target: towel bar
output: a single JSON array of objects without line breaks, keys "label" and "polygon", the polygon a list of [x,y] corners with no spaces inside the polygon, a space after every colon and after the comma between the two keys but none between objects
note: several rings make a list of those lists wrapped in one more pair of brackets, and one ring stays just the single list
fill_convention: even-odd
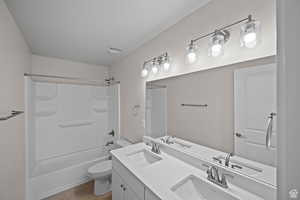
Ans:
[{"label": "towel bar", "polygon": [[0,117],[0,121],[4,121],[14,117],[25,112],[21,111],[18,111],[12,110],[11,113],[11,115],[4,117]]},{"label": "towel bar", "polygon": [[208,105],[206,104],[181,104],[181,106],[185,106],[196,107],[208,107]]}]

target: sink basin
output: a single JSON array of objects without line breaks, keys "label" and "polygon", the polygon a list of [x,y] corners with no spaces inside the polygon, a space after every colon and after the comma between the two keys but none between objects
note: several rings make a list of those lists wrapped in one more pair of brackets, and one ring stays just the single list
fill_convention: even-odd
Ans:
[{"label": "sink basin", "polygon": [[171,188],[171,189],[180,199],[184,200],[188,199],[189,200],[238,200],[240,199],[230,194],[219,188],[219,186],[215,186],[209,183],[205,180],[201,178],[197,177],[193,175],[190,175],[181,181]]},{"label": "sink basin", "polygon": [[127,155],[132,164],[133,164],[139,167],[145,167],[150,165],[161,160],[162,158],[159,156],[145,149],[138,151]]},{"label": "sink basin", "polygon": [[[243,174],[251,176],[258,174],[263,172],[263,170],[259,168],[243,162],[236,160],[233,158],[231,158],[230,161],[229,166],[230,168],[235,170]],[[224,156],[223,156],[216,157],[222,161],[222,165],[224,165],[225,161],[225,157]],[[235,165],[239,166],[241,167],[232,167]]]}]

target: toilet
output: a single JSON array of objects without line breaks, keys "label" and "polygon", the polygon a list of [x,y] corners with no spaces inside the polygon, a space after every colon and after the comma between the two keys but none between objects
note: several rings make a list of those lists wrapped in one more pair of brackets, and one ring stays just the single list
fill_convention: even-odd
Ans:
[{"label": "toilet", "polygon": [[[111,183],[112,165],[112,161],[110,160],[104,160],[92,166],[88,169],[88,174],[90,178],[94,180],[94,194],[97,196],[103,195],[106,193],[111,191]],[[120,148],[130,145],[131,143],[126,140],[122,139],[119,139],[115,144],[115,148],[113,149]]]}]

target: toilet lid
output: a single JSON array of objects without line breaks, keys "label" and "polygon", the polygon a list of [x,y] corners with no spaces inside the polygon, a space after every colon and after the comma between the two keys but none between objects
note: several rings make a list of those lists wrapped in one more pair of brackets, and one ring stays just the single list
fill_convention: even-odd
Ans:
[{"label": "toilet lid", "polygon": [[102,172],[111,171],[112,167],[112,161],[110,160],[106,160],[108,161],[103,161],[89,168],[88,171],[90,173],[98,173]]}]

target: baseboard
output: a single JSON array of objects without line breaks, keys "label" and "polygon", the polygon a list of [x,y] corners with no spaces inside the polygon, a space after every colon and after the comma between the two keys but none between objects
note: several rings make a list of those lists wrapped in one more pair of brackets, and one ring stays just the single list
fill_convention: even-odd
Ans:
[{"label": "baseboard", "polygon": [[91,179],[87,177],[80,180],[79,178],[76,182],[64,185],[47,192],[47,193],[42,194],[40,197],[40,199],[44,199],[59,193],[67,190],[80,185],[88,182],[92,180]]}]

